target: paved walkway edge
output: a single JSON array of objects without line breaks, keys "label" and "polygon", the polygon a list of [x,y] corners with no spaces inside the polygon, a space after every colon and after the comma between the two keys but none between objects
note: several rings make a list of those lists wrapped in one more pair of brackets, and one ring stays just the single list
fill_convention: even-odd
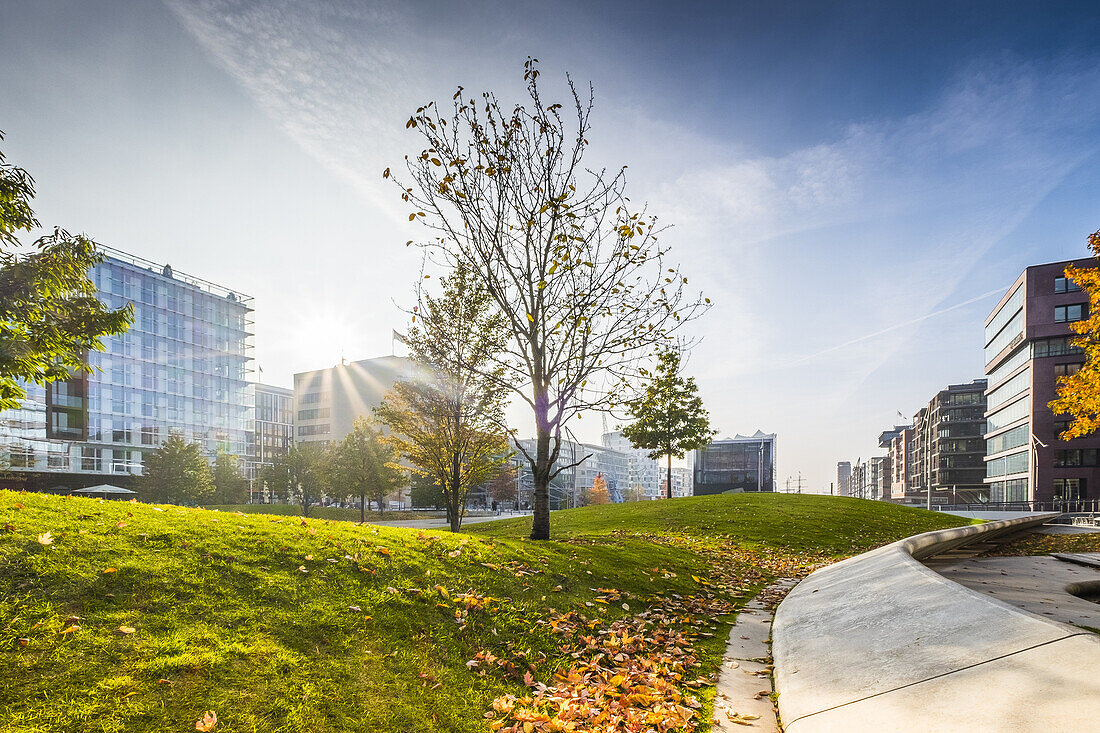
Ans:
[{"label": "paved walkway edge", "polygon": [[775,682],[781,719],[788,733],[822,733],[832,731],[1034,731],[1094,729],[1100,719],[1100,636],[1041,618],[961,586],[924,567],[917,559],[948,551],[974,541],[1035,526],[1057,515],[999,521],[918,535],[819,570],[795,587],[777,610],[772,632]]}]

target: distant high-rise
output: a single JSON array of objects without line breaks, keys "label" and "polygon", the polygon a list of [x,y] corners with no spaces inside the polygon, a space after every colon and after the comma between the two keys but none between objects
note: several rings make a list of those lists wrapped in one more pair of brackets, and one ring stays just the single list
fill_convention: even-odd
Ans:
[{"label": "distant high-rise", "polygon": [[839,496],[848,496],[850,491],[850,483],[852,472],[852,465],[850,461],[842,461],[837,463],[837,475],[836,494]]},{"label": "distant high-rise", "polygon": [[985,321],[985,359],[988,378],[985,445],[985,482],[991,502],[1076,500],[1100,497],[1100,432],[1063,442],[1058,435],[1067,428],[1069,416],[1055,415],[1047,404],[1056,397],[1057,378],[1074,374],[1084,364],[1084,353],[1070,342],[1075,337],[1070,324],[1088,317],[1089,299],[1072,280],[1065,278],[1065,267],[1097,268],[1097,260],[1089,258],[1026,267]]},{"label": "distant high-rise", "polygon": [[88,355],[93,370],[43,387],[28,385],[28,397],[18,408],[0,413],[0,460],[7,459],[11,469],[0,479],[0,486],[26,489],[77,488],[107,482],[129,484],[129,476],[140,473],[144,456],[172,434],[200,444],[209,457],[221,451],[238,456],[247,467],[252,449],[252,393],[246,380],[252,345],[251,298],[231,289],[108,247],[100,248],[108,257],[89,271],[101,301],[114,309],[133,302],[136,317],[127,334],[103,339],[106,350]]}]

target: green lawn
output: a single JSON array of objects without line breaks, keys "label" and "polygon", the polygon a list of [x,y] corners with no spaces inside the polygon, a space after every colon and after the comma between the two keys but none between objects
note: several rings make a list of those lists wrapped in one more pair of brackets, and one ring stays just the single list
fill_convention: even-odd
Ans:
[{"label": "green lawn", "polygon": [[[278,516],[301,516],[301,506],[286,504],[243,504],[241,505],[213,505],[205,508],[226,512],[240,512],[248,514],[266,514]],[[365,515],[368,522],[384,520],[389,521],[446,517],[445,511],[406,511],[398,510],[381,513],[369,509]],[[360,510],[356,508],[322,507],[311,507],[310,518],[356,522],[360,521]]]},{"label": "green lawn", "polygon": [[[529,518],[473,525],[468,535],[358,525],[343,522],[0,492],[0,729],[26,731],[189,731],[208,709],[218,713],[217,731],[435,731],[524,730],[520,718],[547,710],[537,691],[540,683],[576,688],[582,682],[555,677],[615,645],[637,655],[673,650],[696,681],[671,677],[680,711],[701,704],[693,720],[706,730],[715,675],[734,608],[777,574],[801,573],[825,559],[963,520],[875,503],[807,496],[717,497],[580,509],[552,515],[561,542],[535,543],[523,538]],[[650,704],[621,675],[591,694],[620,694]]]}]

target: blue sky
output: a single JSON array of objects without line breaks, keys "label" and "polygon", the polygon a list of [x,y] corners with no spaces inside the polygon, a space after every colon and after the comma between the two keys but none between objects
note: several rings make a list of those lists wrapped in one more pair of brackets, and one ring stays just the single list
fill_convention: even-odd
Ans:
[{"label": "blue sky", "polygon": [[[5,153],[39,179],[39,218],[256,296],[256,354],[266,381],[288,385],[293,372],[389,352],[391,327],[402,328],[419,260],[403,243],[417,234],[379,172],[420,147],[402,126],[412,108],[463,87],[518,99],[524,57],[540,58],[549,94],[561,93],[565,71],[597,88],[593,156],[607,165],[629,164],[630,192],[673,226],[664,238],[716,306],[695,328],[704,339],[689,361],[720,433],[777,431],[780,480],[800,471],[815,491],[828,486],[837,460],[868,456],[899,410],[909,416],[944,385],[981,377],[981,324],[998,293],[1028,264],[1084,256],[1086,234],[1100,227],[1100,50],[1100,13],[1092,3],[839,3],[325,2],[168,1],[6,3],[0,10],[0,117]],[[596,440],[600,420],[585,418],[576,433]]]}]

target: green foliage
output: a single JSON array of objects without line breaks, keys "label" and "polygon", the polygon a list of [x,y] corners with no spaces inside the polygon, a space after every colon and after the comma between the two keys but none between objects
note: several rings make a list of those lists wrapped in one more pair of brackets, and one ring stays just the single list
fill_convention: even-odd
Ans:
[{"label": "green foliage", "polygon": [[623,428],[622,433],[636,447],[650,450],[649,457],[656,459],[665,457],[667,461],[666,489],[668,499],[673,497],[671,465],[671,457],[683,458],[686,451],[705,446],[716,433],[710,427],[708,413],[703,407],[694,378],[684,378],[681,373],[681,354],[678,348],[667,348],[659,354],[656,371],[643,394],[628,403],[628,407],[634,422]]},{"label": "green foliage", "polygon": [[411,478],[410,499],[413,507],[421,508],[425,507],[444,508],[446,504],[443,489],[435,479],[429,476],[417,473],[413,473]]},{"label": "green foliage", "polygon": [[241,473],[240,461],[236,455],[226,453],[222,450],[216,457],[213,471],[214,491],[213,502],[219,504],[234,504],[247,503],[249,499],[249,485],[247,480]]},{"label": "green foliage", "polygon": [[381,433],[368,418],[360,417],[355,421],[353,430],[338,444],[332,446],[331,455],[333,460],[332,475],[332,486],[335,493],[344,496],[356,496],[360,499],[361,521],[365,521],[366,501],[378,502],[379,511],[384,512],[385,500],[405,483],[404,473],[397,464],[394,449],[382,439]]},{"label": "green foliage", "polygon": [[262,479],[272,492],[300,505],[303,516],[310,516],[313,503],[321,499],[330,479],[332,459],[330,451],[315,443],[301,443],[291,446],[286,456],[279,457],[270,465],[266,466],[262,473]]},{"label": "green foliage", "polygon": [[508,336],[503,319],[485,288],[474,278],[471,269],[462,261],[444,282],[441,296],[424,295],[418,308],[421,322],[410,329],[407,342],[418,371],[414,378],[397,382],[374,413],[392,430],[383,440],[411,464],[411,473],[430,478],[439,490],[453,531],[459,531],[471,490],[494,477],[511,456],[504,425],[505,374],[499,355]]},{"label": "green foliage", "polygon": [[144,455],[143,473],[138,482],[141,500],[148,502],[179,504],[201,504],[215,499],[214,478],[207,458],[198,443],[189,443],[177,435],[171,435],[155,450]]},{"label": "green foliage", "polygon": [[11,250],[19,245],[18,232],[38,228],[31,203],[35,194],[33,178],[24,170],[8,163],[0,151],[0,409],[17,407],[26,395],[23,384],[28,382],[40,384],[68,378],[79,370],[88,370],[87,351],[103,349],[101,337],[125,333],[133,319],[132,305],[111,311],[95,297],[96,289],[88,275],[88,269],[103,259],[92,240],[84,235],[72,235],[59,228],[37,240],[30,253],[20,254]]}]

